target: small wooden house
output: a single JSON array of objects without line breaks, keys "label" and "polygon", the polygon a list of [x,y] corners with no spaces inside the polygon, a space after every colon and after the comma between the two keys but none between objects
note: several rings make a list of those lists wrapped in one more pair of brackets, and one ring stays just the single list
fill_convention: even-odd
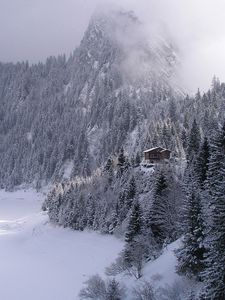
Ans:
[{"label": "small wooden house", "polygon": [[166,160],[170,159],[170,157],[171,151],[167,149],[160,147],[156,147],[144,151],[144,161],[147,163],[160,163]]}]

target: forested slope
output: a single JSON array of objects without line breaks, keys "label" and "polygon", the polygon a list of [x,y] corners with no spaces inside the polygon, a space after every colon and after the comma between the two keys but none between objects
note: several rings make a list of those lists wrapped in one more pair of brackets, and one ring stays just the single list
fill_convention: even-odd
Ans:
[{"label": "forested slope", "polygon": [[[224,138],[225,134],[224,115],[224,83],[220,84],[219,79],[214,79],[210,90],[205,94],[201,95],[199,91],[194,97],[170,103],[168,110],[167,123],[162,122],[160,127],[158,121],[158,135],[149,144],[156,145],[160,143],[173,149],[182,149],[181,152],[175,150],[169,162],[149,168],[142,165],[139,154],[125,152],[122,147],[117,155],[108,158],[104,166],[88,177],[75,177],[71,180],[56,184],[45,201],[44,208],[48,210],[49,217],[53,223],[79,230],[90,229],[112,234],[124,238],[125,245],[117,260],[107,270],[107,275],[116,276],[121,273],[129,274],[138,279],[143,277],[143,268],[146,264],[159,256],[164,247],[177,239],[181,239],[180,246],[176,251],[177,262],[176,271],[184,277],[185,294],[183,288],[179,291],[171,290],[171,295],[176,295],[185,299],[223,299],[224,295],[223,274],[224,254],[223,256],[224,242]],[[155,289],[151,282],[143,288],[148,290]],[[180,147],[173,148],[174,142],[178,140]],[[148,293],[145,289],[141,293]]]},{"label": "forested slope", "polygon": [[[80,45],[67,60],[64,56],[48,58],[46,62],[29,66],[29,63],[7,64],[0,64],[0,133],[1,137],[0,154],[0,176],[2,186],[8,188],[25,182],[30,183],[34,182],[38,186],[46,183],[50,180],[58,180],[63,177],[64,171],[63,167],[69,160],[73,165],[72,175],[90,175],[93,170],[104,163],[108,156],[116,151],[130,139],[130,135],[134,130],[142,136],[139,141],[140,145],[135,151],[144,146],[146,135],[146,122],[154,119],[153,108],[164,102],[168,102],[178,91],[173,91],[172,82],[172,76],[175,72],[176,56],[171,46],[164,41],[153,38],[151,44],[146,41],[140,22],[130,13],[120,12],[114,12],[109,15],[102,14],[96,15],[92,18]],[[155,132],[153,127],[151,135]]]}]

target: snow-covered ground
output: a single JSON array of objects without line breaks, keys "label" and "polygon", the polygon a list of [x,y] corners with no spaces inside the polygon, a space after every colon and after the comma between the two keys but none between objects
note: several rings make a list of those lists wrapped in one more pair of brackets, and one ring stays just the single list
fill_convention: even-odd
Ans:
[{"label": "snow-covered ground", "polygon": [[[104,277],[105,267],[109,266],[116,258],[118,254],[122,249],[123,243],[112,236],[105,236],[97,233],[85,231],[83,232],[78,232],[54,226],[49,224],[47,214],[41,211],[41,206],[44,198],[43,194],[34,192],[33,190],[11,192],[7,192],[0,190],[0,299],[9,300],[74,300],[78,299],[78,294],[84,283],[91,275],[99,274]],[[132,295],[131,291],[134,286],[138,286],[143,281],[148,281],[152,283],[155,288],[171,285],[180,278],[175,271],[176,259],[173,250],[177,248],[180,242],[176,241],[167,247],[159,258],[145,265],[142,279],[138,280],[125,274],[117,276],[118,280],[122,282],[129,290],[126,299],[131,299]]]},{"label": "snow-covered ground", "polygon": [[[136,279],[133,277],[126,274],[122,274],[117,276],[118,281],[120,281],[126,288],[127,293],[126,300],[129,300],[133,298],[132,290],[135,288],[141,287],[144,282],[149,282],[152,286],[156,292],[161,288],[165,288],[172,287],[174,284],[182,281],[182,277],[179,276],[176,272],[176,265],[177,263],[174,251],[176,249],[180,246],[180,239],[168,245],[166,248],[165,248],[160,256],[155,260],[146,264],[143,269],[143,275],[140,279]],[[156,299],[162,299],[160,297]]]},{"label": "snow-covered ground", "polygon": [[180,240],[178,240],[170,244],[165,248],[164,249],[162,255],[157,259],[152,262],[146,264],[143,271],[143,277],[151,279],[149,280],[155,283],[153,284],[160,287],[164,287],[166,285],[173,285],[175,281],[179,280],[180,276],[176,273],[175,267],[177,263],[177,260],[175,256],[174,250],[180,247]]},{"label": "snow-covered ground", "polygon": [[5,192],[4,190],[0,190],[0,220],[14,220],[19,218],[28,216],[31,214],[35,213],[40,212],[40,208],[43,200],[44,195],[40,194],[42,193],[37,193],[32,190],[19,190],[15,192]]},{"label": "snow-covered ground", "polygon": [[0,191],[0,299],[9,300],[74,300],[78,299],[77,295],[83,284],[90,275],[98,274],[103,275],[105,269],[116,257],[123,246],[122,242],[111,236],[104,236],[97,233],[89,232],[78,232],[53,226],[48,223],[48,218],[46,213],[41,212],[41,206],[44,196],[31,190],[27,191],[10,192]]}]

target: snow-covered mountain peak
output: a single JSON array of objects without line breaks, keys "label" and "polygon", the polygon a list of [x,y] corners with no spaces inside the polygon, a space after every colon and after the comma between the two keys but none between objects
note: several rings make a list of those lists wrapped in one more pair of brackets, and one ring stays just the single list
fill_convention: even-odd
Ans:
[{"label": "snow-covered mountain peak", "polygon": [[178,63],[177,55],[171,43],[157,33],[146,30],[145,25],[141,23],[132,11],[114,10],[107,10],[109,11],[99,12],[93,15],[80,46],[86,54],[87,60],[90,64],[94,64],[100,66],[104,64],[113,65],[119,73],[124,83],[134,85],[141,85],[145,87],[152,85],[153,81],[159,81],[168,86],[171,86],[171,79],[175,74]]},{"label": "snow-covered mountain peak", "polygon": [[117,30],[124,31],[128,28],[132,28],[131,27],[140,25],[141,23],[135,15],[136,14],[132,11],[128,11],[122,10],[113,9],[109,10],[106,10],[98,12],[95,12],[90,21],[89,28],[93,26],[97,33],[100,31],[103,33],[107,34],[111,33],[112,34],[116,32]]}]

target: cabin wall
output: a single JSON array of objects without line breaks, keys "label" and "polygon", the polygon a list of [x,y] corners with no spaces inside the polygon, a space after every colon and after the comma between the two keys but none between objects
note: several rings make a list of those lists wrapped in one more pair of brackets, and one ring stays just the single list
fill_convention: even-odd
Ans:
[{"label": "cabin wall", "polygon": [[161,153],[160,153],[156,150],[151,150],[153,151],[145,152],[144,153],[144,158],[145,160],[150,162],[151,163],[155,163],[163,161],[165,159],[170,159],[170,151],[164,151]]},{"label": "cabin wall", "polygon": [[165,151],[161,153],[161,159],[170,159],[170,151]]}]

